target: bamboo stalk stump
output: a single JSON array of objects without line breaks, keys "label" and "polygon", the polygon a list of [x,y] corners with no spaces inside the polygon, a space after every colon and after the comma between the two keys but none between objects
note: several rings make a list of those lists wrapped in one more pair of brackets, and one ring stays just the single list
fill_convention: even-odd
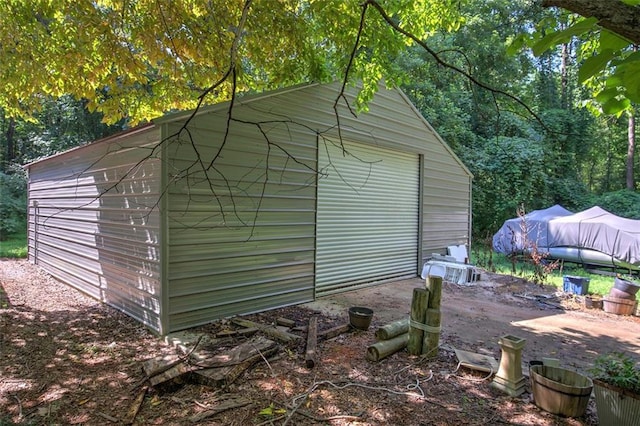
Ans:
[{"label": "bamboo stalk stump", "polygon": [[521,338],[511,335],[504,335],[499,340],[499,345],[501,346],[502,352],[499,369],[491,384],[492,387],[506,393],[512,397],[516,397],[522,394],[525,389],[525,379],[522,373],[522,350],[526,343],[526,339]]}]

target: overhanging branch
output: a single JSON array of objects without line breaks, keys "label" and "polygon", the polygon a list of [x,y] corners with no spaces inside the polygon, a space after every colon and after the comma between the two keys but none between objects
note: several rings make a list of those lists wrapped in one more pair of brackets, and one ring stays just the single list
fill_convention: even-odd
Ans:
[{"label": "overhanging branch", "polygon": [[640,44],[640,7],[629,5],[619,0],[541,0],[541,6],[546,8],[553,7],[558,7],[580,15],[584,17],[596,17],[600,26],[609,30],[629,40],[635,44]]}]

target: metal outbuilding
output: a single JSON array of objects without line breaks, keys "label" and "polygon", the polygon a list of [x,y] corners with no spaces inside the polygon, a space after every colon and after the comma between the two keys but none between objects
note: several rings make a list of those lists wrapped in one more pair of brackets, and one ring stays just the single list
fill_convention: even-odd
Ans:
[{"label": "metal outbuilding", "polygon": [[353,114],[353,91],[340,98],[341,84],[311,84],[236,99],[231,109],[228,102],[188,112],[170,114],[148,124],[27,165],[29,176],[29,260],[62,281],[121,310],[161,334],[200,325],[216,319],[311,301],[321,296],[398,279],[418,276],[425,259],[437,252],[444,253],[448,245],[470,244],[472,175],[400,90],[381,89],[369,104],[367,113]]}]

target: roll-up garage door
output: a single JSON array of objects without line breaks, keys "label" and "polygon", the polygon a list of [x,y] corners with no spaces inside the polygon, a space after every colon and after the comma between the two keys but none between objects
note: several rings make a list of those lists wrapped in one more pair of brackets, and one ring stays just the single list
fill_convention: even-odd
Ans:
[{"label": "roll-up garage door", "polygon": [[323,173],[318,183],[316,267],[316,295],[320,296],[364,286],[380,281],[416,275],[418,258],[419,192],[419,158],[417,154],[410,154],[357,143],[334,144],[321,142],[319,148],[319,164]]}]

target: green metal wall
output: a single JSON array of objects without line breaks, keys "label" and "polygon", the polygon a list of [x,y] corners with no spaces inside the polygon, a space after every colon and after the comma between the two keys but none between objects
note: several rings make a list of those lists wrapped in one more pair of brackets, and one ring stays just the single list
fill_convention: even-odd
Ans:
[{"label": "green metal wall", "polygon": [[29,222],[28,226],[29,248],[29,260],[60,280],[91,296],[119,309],[156,331],[161,333],[160,270],[160,246],[159,211],[157,203],[160,192],[161,161],[149,150],[159,142],[159,131],[151,126],[132,131],[28,165],[29,181]]}]

